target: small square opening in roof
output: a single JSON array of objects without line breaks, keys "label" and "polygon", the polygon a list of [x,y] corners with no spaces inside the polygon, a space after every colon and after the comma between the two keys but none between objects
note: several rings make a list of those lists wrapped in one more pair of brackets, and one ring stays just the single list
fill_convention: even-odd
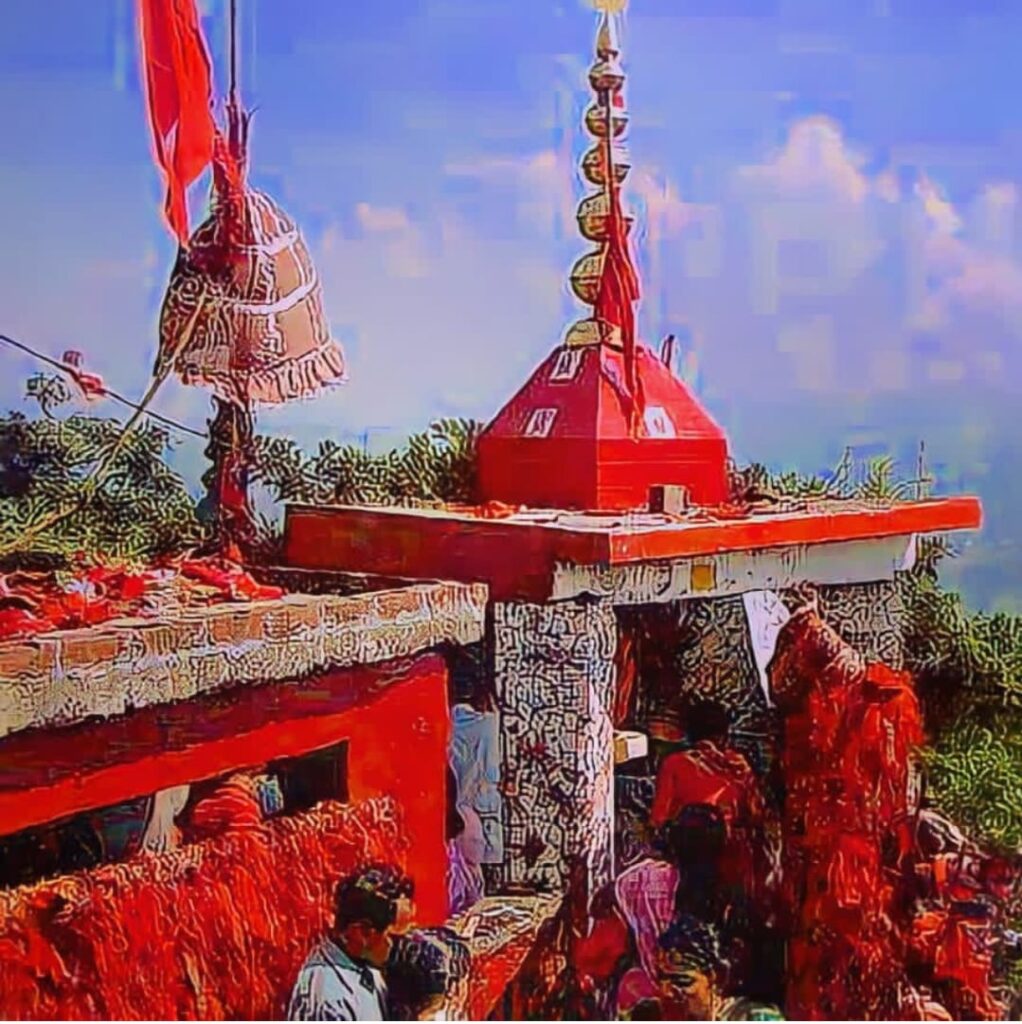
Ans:
[{"label": "small square opening in roof", "polygon": [[577,348],[573,349],[567,348],[559,353],[550,374],[550,382],[564,382],[572,380],[576,377],[583,354],[582,350]]},{"label": "small square opening in roof", "polygon": [[524,433],[524,437],[533,437],[544,438],[549,436],[557,415],[557,410],[553,408],[538,408],[532,412],[527,422]]},{"label": "small square opening in roof", "polygon": [[666,438],[676,438],[676,432],[673,422],[664,408],[657,406],[647,406],[644,412],[644,422],[648,433],[651,437]]}]

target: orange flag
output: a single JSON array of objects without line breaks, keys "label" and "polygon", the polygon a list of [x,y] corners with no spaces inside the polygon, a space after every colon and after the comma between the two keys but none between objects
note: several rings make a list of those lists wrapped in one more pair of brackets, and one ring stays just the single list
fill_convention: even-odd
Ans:
[{"label": "orange flag", "polygon": [[165,213],[171,229],[182,244],[186,244],[189,236],[186,190],[205,170],[213,156],[216,128],[211,107],[212,96],[211,65],[194,0],[138,0],[142,55],[149,116],[152,128],[156,160],[167,182]]}]

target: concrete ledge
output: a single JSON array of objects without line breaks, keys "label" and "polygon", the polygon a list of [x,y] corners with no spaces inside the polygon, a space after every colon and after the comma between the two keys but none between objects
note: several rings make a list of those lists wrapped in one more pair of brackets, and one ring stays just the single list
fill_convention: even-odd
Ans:
[{"label": "concrete ledge", "polygon": [[32,727],[70,724],[93,716],[110,717],[134,708],[186,699],[227,686],[301,678],[316,672],[406,657],[442,643],[469,644],[482,639],[487,593],[485,585],[441,582],[343,596],[336,594],[291,594],[277,600],[217,605],[180,613],[173,620],[122,619],[85,629],[52,632],[31,639],[0,642],[0,738]]},{"label": "concrete ledge", "polygon": [[470,977],[448,995],[441,1008],[441,1015],[432,1019],[461,1020],[485,1020],[494,1010],[504,992],[533,951],[544,927],[552,921],[562,906],[562,897],[555,895],[529,896],[502,896],[486,897],[466,911],[448,921],[447,926],[467,942],[471,959]]}]

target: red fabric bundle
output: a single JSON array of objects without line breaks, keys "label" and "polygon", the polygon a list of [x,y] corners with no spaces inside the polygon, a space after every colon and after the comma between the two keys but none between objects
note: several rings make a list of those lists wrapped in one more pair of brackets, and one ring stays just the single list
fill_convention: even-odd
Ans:
[{"label": "red fabric bundle", "polygon": [[947,927],[947,912],[941,909],[932,908],[915,916],[907,932],[906,938],[909,958],[917,964],[935,964],[939,948]]},{"label": "red fabric bundle", "polygon": [[843,910],[854,911],[863,918],[871,920],[881,913],[880,899],[882,892],[880,873],[880,855],[876,845],[869,837],[862,834],[844,834],[838,838],[826,875],[827,886],[833,903]]},{"label": "red fabric bundle", "polygon": [[230,830],[241,831],[260,827],[263,821],[262,811],[251,780],[242,775],[227,780],[209,796],[199,802],[192,811],[190,820],[191,832],[194,838],[205,838]]},{"label": "red fabric bundle", "polygon": [[333,887],[339,876],[368,861],[404,862],[406,848],[391,800],[372,800],[348,807],[327,803],[304,815],[278,819],[253,829],[230,832],[162,855],[140,855],[130,861],[0,894],[0,1012],[7,1019],[280,1019],[301,962],[327,923]]},{"label": "red fabric bundle", "polygon": [[779,632],[773,657],[768,667],[772,695],[783,712],[804,710],[804,699],[814,685],[823,691],[860,684],[865,677],[865,667],[861,659],[812,608],[804,608],[795,612]]},{"label": "red fabric bundle", "polygon": [[[31,636],[59,629],[72,629],[96,625],[113,619],[153,612],[145,603],[153,588],[167,574],[152,570],[135,572],[124,567],[90,566],[80,561],[75,571],[73,584],[62,586],[54,574],[15,573],[0,579],[0,640]],[[285,593],[281,588],[261,585],[237,563],[218,558],[184,558],[177,567],[178,576],[214,590],[213,601],[243,601],[277,599]],[[211,602],[210,594],[204,593],[198,598],[205,603]]]},{"label": "red fabric bundle", "polygon": [[10,638],[27,637],[53,629],[53,624],[39,617],[32,609],[17,606],[0,607],[0,640]]},{"label": "red fabric bundle", "polygon": [[62,592],[46,598],[39,604],[38,614],[55,629],[71,629],[98,624],[115,617],[116,613],[113,603],[103,597],[79,590]]},{"label": "red fabric bundle", "polygon": [[935,963],[935,976],[954,983],[955,1001],[954,1011],[957,1018],[993,1020],[1002,1019],[1002,1012],[991,995],[992,955],[986,945],[989,929],[984,922],[970,921],[952,913],[947,918],[937,949]]},{"label": "red fabric bundle", "polygon": [[904,858],[911,850],[913,839],[910,824],[909,792],[912,754],[923,741],[922,717],[909,675],[875,664],[868,667],[864,699],[853,720],[848,748],[848,771],[857,778],[859,799],[864,811],[877,817],[877,829],[895,832],[898,843],[899,857]]},{"label": "red fabric bundle", "polygon": [[[797,612],[782,629],[769,670],[774,693],[785,717],[785,745],[781,760],[786,786],[784,850],[784,887],[794,934],[790,943],[789,1016],[799,1018],[887,1019],[917,1013],[904,970],[905,953],[934,958],[946,943],[934,932],[940,921],[921,923],[914,934],[897,919],[893,888],[882,868],[883,842],[897,828],[900,854],[911,851],[909,791],[912,752],[922,739],[922,722],[910,677],[881,665],[866,665],[810,607]],[[966,963],[970,992],[980,985],[975,960],[968,960],[960,942],[954,949],[957,964]]]},{"label": "red fabric bundle", "polygon": [[213,558],[185,559],[180,563],[180,573],[185,577],[218,589],[225,597],[234,600],[267,600],[281,597],[285,591],[278,587],[260,585],[251,576],[235,563],[223,559]]}]

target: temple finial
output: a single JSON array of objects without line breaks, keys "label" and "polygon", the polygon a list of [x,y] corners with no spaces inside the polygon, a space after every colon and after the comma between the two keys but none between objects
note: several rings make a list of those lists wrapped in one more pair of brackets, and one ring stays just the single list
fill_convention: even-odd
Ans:
[{"label": "temple finial", "polygon": [[626,0],[591,0],[593,7],[603,14],[598,31],[596,42],[596,52],[598,57],[605,60],[619,53],[616,36],[613,15],[621,13],[626,8]]},{"label": "temple finial", "polygon": [[605,12],[601,20],[596,41],[596,53],[598,57],[605,60],[618,54],[618,50],[610,14]]},{"label": "temple finial", "polygon": [[629,171],[629,159],[620,142],[628,123],[622,92],[625,76],[618,59],[620,53],[615,31],[615,18],[625,7],[625,0],[592,0],[592,4],[601,14],[596,41],[596,59],[589,71],[589,82],[595,96],[585,115],[585,126],[595,142],[583,157],[581,169],[585,180],[597,189],[581,201],[577,215],[580,231],[584,238],[596,244],[596,248],[580,258],[572,269],[570,280],[572,291],[584,304],[594,307],[593,314],[569,328],[568,344],[607,343],[620,346],[623,334],[630,333],[631,317],[620,307],[608,318],[610,312],[606,299],[606,275],[620,272],[608,265],[608,255],[613,247],[629,264],[623,275],[630,281],[636,280],[625,241],[632,221],[621,209],[619,191]]}]

